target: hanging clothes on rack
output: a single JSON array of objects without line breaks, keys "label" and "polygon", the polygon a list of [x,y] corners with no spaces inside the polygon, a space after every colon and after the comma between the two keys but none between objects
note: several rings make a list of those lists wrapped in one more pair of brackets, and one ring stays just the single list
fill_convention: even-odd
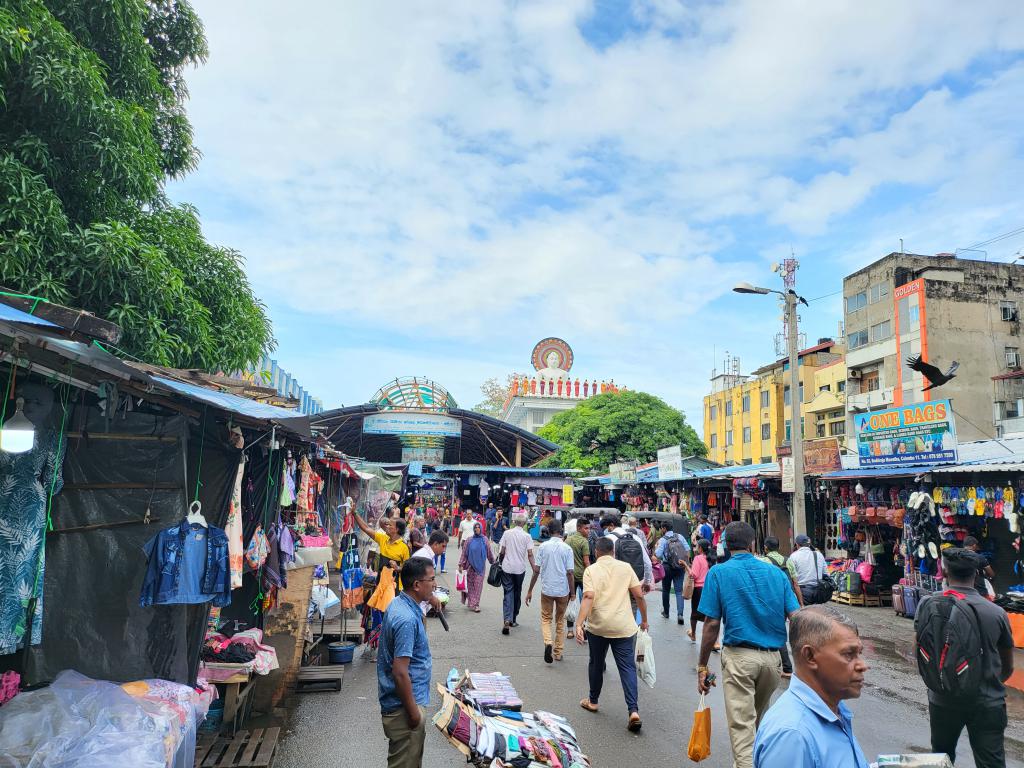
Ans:
[{"label": "hanging clothes on rack", "polygon": [[[243,538],[244,534],[242,516],[242,485],[246,455],[242,454],[239,459],[231,496],[225,530],[228,540],[228,548],[231,588],[236,589],[242,586],[245,547]],[[233,427],[230,431],[230,442],[240,451],[244,446],[244,438],[241,431],[238,427]]]}]

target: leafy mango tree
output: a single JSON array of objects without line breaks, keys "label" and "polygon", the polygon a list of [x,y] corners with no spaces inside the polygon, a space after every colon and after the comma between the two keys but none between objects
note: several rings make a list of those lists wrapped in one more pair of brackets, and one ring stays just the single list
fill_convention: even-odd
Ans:
[{"label": "leafy mango tree", "polygon": [[85,309],[124,327],[123,351],[148,362],[181,367],[233,370],[255,361],[275,344],[264,305],[253,295],[239,253],[206,242],[194,207],[172,204],[163,193],[165,183],[194,169],[199,156],[184,109],[186,94],[184,68],[201,62],[208,52],[200,20],[185,0],[0,0],[0,284],[2,288]]}]

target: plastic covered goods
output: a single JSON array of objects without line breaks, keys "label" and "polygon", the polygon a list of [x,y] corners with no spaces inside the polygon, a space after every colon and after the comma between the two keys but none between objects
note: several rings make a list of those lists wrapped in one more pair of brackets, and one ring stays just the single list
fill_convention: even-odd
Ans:
[{"label": "plastic covered goods", "polygon": [[636,665],[638,678],[642,680],[650,687],[654,689],[656,682],[656,672],[652,641],[648,632],[641,630],[636,634],[635,649]]},{"label": "plastic covered goods", "polygon": [[105,681],[93,680],[73,671],[63,671],[48,688],[20,694],[4,706],[0,727],[0,767],[9,768],[158,768],[191,766],[194,760],[197,724],[206,715],[206,701],[185,686],[160,680],[139,681],[121,686]]}]

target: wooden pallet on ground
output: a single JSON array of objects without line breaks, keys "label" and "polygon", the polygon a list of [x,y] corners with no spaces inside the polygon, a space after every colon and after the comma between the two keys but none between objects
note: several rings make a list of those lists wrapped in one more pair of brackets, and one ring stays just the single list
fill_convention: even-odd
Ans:
[{"label": "wooden pallet on ground", "polygon": [[266,768],[270,766],[281,731],[277,726],[264,729],[240,730],[232,737],[220,737],[214,736],[202,737],[197,744],[194,764],[195,768]]},{"label": "wooden pallet on ground", "polygon": [[296,680],[296,692],[301,693],[311,690],[340,691],[346,665],[317,665],[300,668]]},{"label": "wooden pallet on ground", "polygon": [[892,605],[892,598],[891,593],[870,594],[862,593],[856,595],[844,592],[835,592],[832,596],[831,601],[846,605],[866,607],[878,607]]}]

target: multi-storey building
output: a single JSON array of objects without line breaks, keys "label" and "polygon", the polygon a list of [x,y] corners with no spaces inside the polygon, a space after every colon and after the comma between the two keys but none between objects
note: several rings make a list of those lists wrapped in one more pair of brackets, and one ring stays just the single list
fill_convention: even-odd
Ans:
[{"label": "multi-storey building", "polygon": [[841,450],[847,447],[845,394],[847,373],[844,356],[833,361],[825,364],[814,371],[814,392],[811,398],[803,407],[804,418],[806,426],[804,440],[816,440],[837,437]]},{"label": "multi-storey building", "polygon": [[[1021,411],[1012,383],[1014,376],[1021,368],[1021,303],[1024,298],[1024,266],[958,258],[952,254],[925,255],[893,253],[844,278],[847,385],[847,433],[853,435],[853,417],[857,413],[936,399],[952,399],[960,441],[997,437],[1002,422],[1021,418]],[[907,366],[907,359],[918,355],[945,372],[955,360],[960,365],[955,378],[936,390],[924,391],[928,381]]]},{"label": "multi-storey building", "polygon": [[[762,463],[777,461],[779,446],[791,440],[791,400],[788,359],[784,358],[755,370],[751,375],[742,375],[736,370],[730,373],[713,374],[710,394],[704,398],[704,441],[708,448],[708,458],[723,465]],[[841,360],[842,347],[830,339],[821,339],[818,344],[799,353],[800,398],[803,405],[813,399],[815,392],[815,374],[818,369]],[[803,417],[805,439],[809,435],[805,413]]]}]

